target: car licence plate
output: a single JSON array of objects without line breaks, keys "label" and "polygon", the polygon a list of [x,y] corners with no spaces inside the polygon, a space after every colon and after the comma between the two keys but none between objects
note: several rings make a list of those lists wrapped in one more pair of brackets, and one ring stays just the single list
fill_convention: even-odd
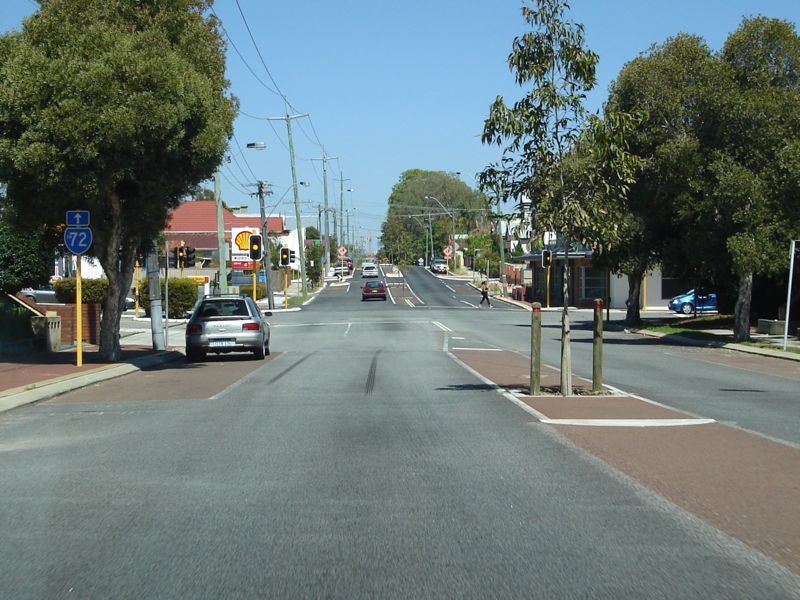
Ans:
[{"label": "car licence plate", "polygon": [[221,339],[219,340],[213,340],[209,341],[209,346],[214,347],[231,346],[235,345],[235,340],[231,339]]}]

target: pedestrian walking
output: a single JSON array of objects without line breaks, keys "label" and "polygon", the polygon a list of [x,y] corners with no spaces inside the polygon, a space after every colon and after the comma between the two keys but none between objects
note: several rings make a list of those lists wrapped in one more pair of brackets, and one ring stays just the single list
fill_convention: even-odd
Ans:
[{"label": "pedestrian walking", "polygon": [[481,292],[482,298],[479,305],[483,305],[485,300],[487,304],[491,309],[491,304],[489,298],[489,289],[487,280],[482,282],[481,288]]}]

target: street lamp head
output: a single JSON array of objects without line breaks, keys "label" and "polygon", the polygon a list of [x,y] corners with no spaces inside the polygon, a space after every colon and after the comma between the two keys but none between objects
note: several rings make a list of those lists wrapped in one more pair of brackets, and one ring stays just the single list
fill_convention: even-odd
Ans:
[{"label": "street lamp head", "polygon": [[246,147],[250,149],[257,149],[259,150],[266,149],[267,145],[263,142],[250,142],[246,144]]},{"label": "street lamp head", "polygon": [[298,184],[299,185],[306,187],[309,187],[311,184],[309,182],[303,181],[299,181]]}]

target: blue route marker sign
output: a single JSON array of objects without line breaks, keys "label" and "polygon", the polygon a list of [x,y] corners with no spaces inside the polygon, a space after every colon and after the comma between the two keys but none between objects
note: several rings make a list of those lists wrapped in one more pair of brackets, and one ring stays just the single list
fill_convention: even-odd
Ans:
[{"label": "blue route marker sign", "polygon": [[66,212],[66,227],[88,227],[90,224],[90,212],[87,210],[70,210]]},{"label": "blue route marker sign", "polygon": [[87,227],[67,227],[64,231],[64,241],[67,248],[71,253],[78,255],[84,254],[91,246],[93,241],[92,230]]}]

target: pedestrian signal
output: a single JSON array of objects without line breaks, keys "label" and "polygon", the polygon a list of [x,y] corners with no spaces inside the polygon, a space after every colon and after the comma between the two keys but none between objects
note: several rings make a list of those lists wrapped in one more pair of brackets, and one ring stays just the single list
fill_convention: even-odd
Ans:
[{"label": "pedestrian signal", "polygon": [[296,254],[294,250],[290,250],[289,254],[290,254],[289,258],[289,262],[292,263],[294,263],[296,259]]},{"label": "pedestrian signal", "polygon": [[263,255],[262,240],[262,236],[257,234],[249,236],[249,253],[250,259],[256,261],[261,259]]},{"label": "pedestrian signal", "polygon": [[552,259],[552,254],[550,250],[543,250],[541,258],[543,268],[550,268]]},{"label": "pedestrian signal", "polygon": [[168,264],[170,268],[178,268],[178,247],[173,247],[171,250],[171,256],[168,257]]},{"label": "pedestrian signal", "polygon": [[280,249],[280,266],[287,266],[291,263],[290,251],[289,249],[284,247]]}]

